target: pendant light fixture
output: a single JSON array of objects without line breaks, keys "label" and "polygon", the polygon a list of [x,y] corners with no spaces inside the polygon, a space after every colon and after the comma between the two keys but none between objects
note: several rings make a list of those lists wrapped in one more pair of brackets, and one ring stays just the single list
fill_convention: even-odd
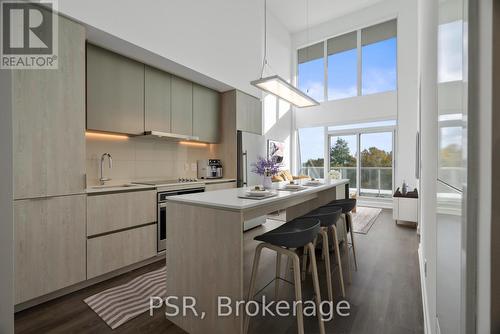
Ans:
[{"label": "pendant light fixture", "polygon": [[263,77],[265,67],[267,65],[267,0],[264,0],[264,54],[260,78],[251,82],[252,85],[262,90],[288,102],[297,107],[306,107],[319,105],[319,102],[297,88],[290,84],[278,75]]}]

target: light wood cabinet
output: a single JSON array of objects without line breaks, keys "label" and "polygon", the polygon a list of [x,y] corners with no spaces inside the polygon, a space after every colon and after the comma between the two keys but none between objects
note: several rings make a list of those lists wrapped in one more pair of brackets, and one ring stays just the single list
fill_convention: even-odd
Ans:
[{"label": "light wood cabinet", "polygon": [[145,66],[145,86],[144,90],[145,94],[144,113],[145,131],[158,131],[170,133],[171,131],[171,75],[167,73],[149,66]]},{"label": "light wood cabinet", "polygon": [[68,196],[21,200],[14,201],[15,277],[15,300],[16,304],[38,297],[82,281],[86,280],[86,247],[85,224],[85,195]]},{"label": "light wood cabinet", "polygon": [[156,237],[156,226],[155,224],[110,234],[93,238],[87,240],[87,279],[92,278],[155,256],[157,252]]},{"label": "light wood cabinet", "polygon": [[93,130],[122,133],[135,135],[144,133],[144,64],[138,62],[93,45],[87,43],[87,128]]},{"label": "light wood cabinet", "polygon": [[236,101],[235,103],[236,107],[237,121],[237,130],[245,131],[257,134],[262,135],[262,104],[260,100],[254,97],[240,91],[236,91],[235,94]]},{"label": "light wood cabinet", "polygon": [[220,97],[219,93],[211,89],[193,83],[193,135],[198,136],[200,141],[211,143],[217,143],[219,139],[219,128],[220,106]]},{"label": "light wood cabinet", "polygon": [[193,83],[178,77],[172,76],[171,89],[171,97],[172,101],[171,108],[171,129],[172,133],[186,135],[193,135]]},{"label": "light wood cabinet", "polygon": [[205,192],[217,190],[226,189],[236,188],[236,182],[225,182],[221,183],[217,183],[213,184],[207,183],[205,186]]},{"label": "light wood cabinet", "polygon": [[155,222],[157,217],[157,209],[156,190],[141,191],[124,192],[87,196],[87,236],[95,235],[132,227]]},{"label": "light wood cabinet", "polygon": [[24,70],[12,71],[13,97],[13,126],[14,198],[18,199],[83,193],[85,186],[85,32],[84,27],[59,16],[59,42],[58,70]]}]

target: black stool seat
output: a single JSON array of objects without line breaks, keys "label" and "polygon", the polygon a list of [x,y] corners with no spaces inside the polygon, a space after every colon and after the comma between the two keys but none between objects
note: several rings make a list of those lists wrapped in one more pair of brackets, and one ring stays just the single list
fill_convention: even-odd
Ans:
[{"label": "black stool seat", "polygon": [[329,227],[336,224],[339,218],[342,213],[342,208],[335,206],[324,206],[326,207],[321,207],[314,210],[301,217],[304,218],[316,218],[320,220],[321,227]]},{"label": "black stool seat", "polygon": [[356,199],[340,199],[331,202],[326,206],[332,206],[341,207],[342,209],[342,213],[344,213],[345,214],[350,212],[356,205]]},{"label": "black stool seat", "polygon": [[320,231],[320,221],[316,218],[304,218],[300,217],[284,224],[277,228],[256,237],[253,239],[274,245],[289,248],[297,248],[302,247],[313,241]]}]

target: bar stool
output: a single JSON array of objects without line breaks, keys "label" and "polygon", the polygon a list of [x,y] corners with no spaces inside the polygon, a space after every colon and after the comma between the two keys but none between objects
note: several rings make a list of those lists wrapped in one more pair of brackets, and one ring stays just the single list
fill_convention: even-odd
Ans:
[{"label": "bar stool", "polygon": [[[301,281],[300,276],[300,260],[295,249],[302,248],[309,249],[310,259],[312,266],[313,282],[319,323],[320,333],[325,334],[324,324],[321,318],[321,312],[319,312],[319,306],[321,302],[320,292],[313,241],[320,231],[320,223],[318,219],[302,218],[297,218],[275,229],[258,236],[253,239],[263,242],[256,247],[247,301],[252,300],[254,296],[256,279],[261,253],[264,248],[277,252],[276,283],[280,274],[280,260],[282,255],[286,255],[292,260],[294,276],[295,295],[297,303],[296,316],[297,316],[298,334],[304,334]],[[244,333],[248,333],[249,323],[249,316],[245,314],[244,329]]]},{"label": "bar stool", "polygon": [[[355,248],[354,235],[352,225],[352,217],[351,213],[352,209],[356,206],[356,199],[338,199],[340,200],[335,200],[329,203],[327,206],[341,207],[343,212],[346,224],[346,230],[350,235],[351,242],[350,247],[352,248],[355,267],[356,272],[358,268],[357,263],[356,252]],[[351,281],[350,269],[349,270],[349,277]],[[348,242],[346,239],[346,245]]]},{"label": "bar stool", "polygon": [[[321,207],[310,212],[301,218],[312,218],[319,219],[321,228],[319,235],[322,237],[322,245],[323,257],[325,261],[325,265],[329,300],[333,302],[333,293],[331,272],[329,239],[328,232],[331,232],[333,243],[334,251],[336,255],[336,259],[338,264],[342,297],[346,298],[345,291],[342,266],[340,255],[337,231],[337,222],[342,212],[342,207],[328,206],[324,207]],[[306,264],[305,266],[306,258],[303,261],[303,275],[305,273]]]}]

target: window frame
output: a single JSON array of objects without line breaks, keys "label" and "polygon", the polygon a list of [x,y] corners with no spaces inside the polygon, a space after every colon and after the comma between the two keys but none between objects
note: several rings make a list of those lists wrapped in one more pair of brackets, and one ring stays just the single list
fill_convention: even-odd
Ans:
[{"label": "window frame", "polygon": [[[390,16],[367,25],[363,25],[351,30],[324,38],[300,46],[295,49],[294,57],[295,61],[295,86],[298,87],[299,73],[298,66],[299,68],[298,54],[299,50],[312,46],[319,43],[323,43],[323,47],[324,81],[324,91],[323,102],[336,101],[357,97],[387,93],[388,92],[398,92],[398,83],[399,79],[398,72],[398,60],[399,38],[399,34],[396,32],[396,60],[395,64],[396,70],[396,85],[394,90],[386,91],[363,95],[362,92],[362,47],[361,34],[363,29],[367,29],[373,26],[390,21],[395,20],[397,25],[399,20],[397,16]],[[357,39],[356,43],[357,51],[357,95],[350,97],[335,99],[329,99],[328,94],[328,40],[347,34],[356,32]]]}]

